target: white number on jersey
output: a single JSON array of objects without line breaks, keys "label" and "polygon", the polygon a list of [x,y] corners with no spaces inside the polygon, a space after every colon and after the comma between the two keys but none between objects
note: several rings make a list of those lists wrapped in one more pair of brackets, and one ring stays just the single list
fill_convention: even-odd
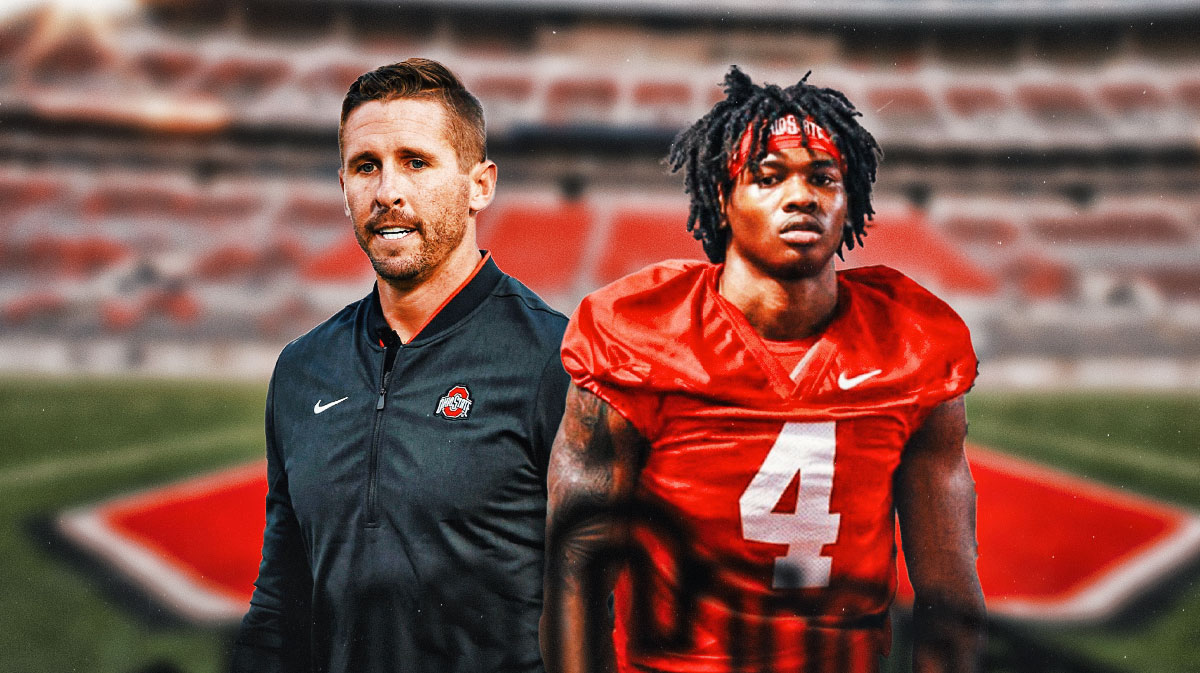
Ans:
[{"label": "white number on jersey", "polygon": [[[762,464],[739,500],[743,537],[748,540],[788,545],[786,554],[775,561],[773,588],[816,588],[828,586],[832,559],[821,555],[822,547],[837,541],[840,514],[829,512],[836,446],[836,422],[809,423],[791,422],[785,424]],[[773,512],[782,496],[799,472],[799,491],[795,512]]]}]

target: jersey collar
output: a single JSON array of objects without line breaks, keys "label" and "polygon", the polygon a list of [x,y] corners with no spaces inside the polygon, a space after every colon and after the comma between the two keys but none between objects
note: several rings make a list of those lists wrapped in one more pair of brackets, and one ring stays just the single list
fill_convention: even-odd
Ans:
[{"label": "jersey collar", "polygon": [[[426,341],[460,322],[489,296],[504,274],[492,259],[489,251],[481,251],[483,258],[472,276],[451,295],[408,343]],[[367,339],[376,348],[399,343],[399,339],[387,323],[382,311],[379,296],[378,283],[376,283],[368,302]]]}]

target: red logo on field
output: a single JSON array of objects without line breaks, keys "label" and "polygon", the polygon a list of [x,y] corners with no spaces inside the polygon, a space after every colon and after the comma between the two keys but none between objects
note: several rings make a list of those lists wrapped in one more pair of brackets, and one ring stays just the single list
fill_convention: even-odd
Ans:
[{"label": "red logo on field", "polygon": [[465,385],[455,385],[439,401],[436,413],[452,420],[459,420],[467,418],[472,402],[469,391]]}]

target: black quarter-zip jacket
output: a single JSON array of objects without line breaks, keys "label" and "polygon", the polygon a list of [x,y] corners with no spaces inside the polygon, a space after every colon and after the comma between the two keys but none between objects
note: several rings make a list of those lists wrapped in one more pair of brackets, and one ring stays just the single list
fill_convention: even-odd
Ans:
[{"label": "black quarter-zip jacket", "polygon": [[278,360],[268,393],[266,419],[269,490],[262,562],[251,604],[234,647],[234,671],[433,672],[541,671],[536,627],[540,617],[548,453],[562,414],[568,380],[558,356],[566,319],[489,260],[410,342],[402,345],[385,323],[376,290],[285,347]]}]

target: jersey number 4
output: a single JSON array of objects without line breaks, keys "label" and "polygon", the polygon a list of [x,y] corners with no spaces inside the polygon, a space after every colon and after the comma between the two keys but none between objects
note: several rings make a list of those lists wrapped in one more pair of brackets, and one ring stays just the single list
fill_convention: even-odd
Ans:
[{"label": "jersey number 4", "polygon": [[[841,514],[830,512],[830,504],[836,446],[836,426],[834,422],[812,423],[791,422],[785,424],[762,464],[739,500],[743,537],[748,540],[787,545],[787,553],[775,560],[773,586],[778,589],[795,588],[818,588],[828,586],[832,559],[821,554],[824,545],[836,543]],[[799,489],[794,513],[775,511],[783,495],[799,473]]]}]

